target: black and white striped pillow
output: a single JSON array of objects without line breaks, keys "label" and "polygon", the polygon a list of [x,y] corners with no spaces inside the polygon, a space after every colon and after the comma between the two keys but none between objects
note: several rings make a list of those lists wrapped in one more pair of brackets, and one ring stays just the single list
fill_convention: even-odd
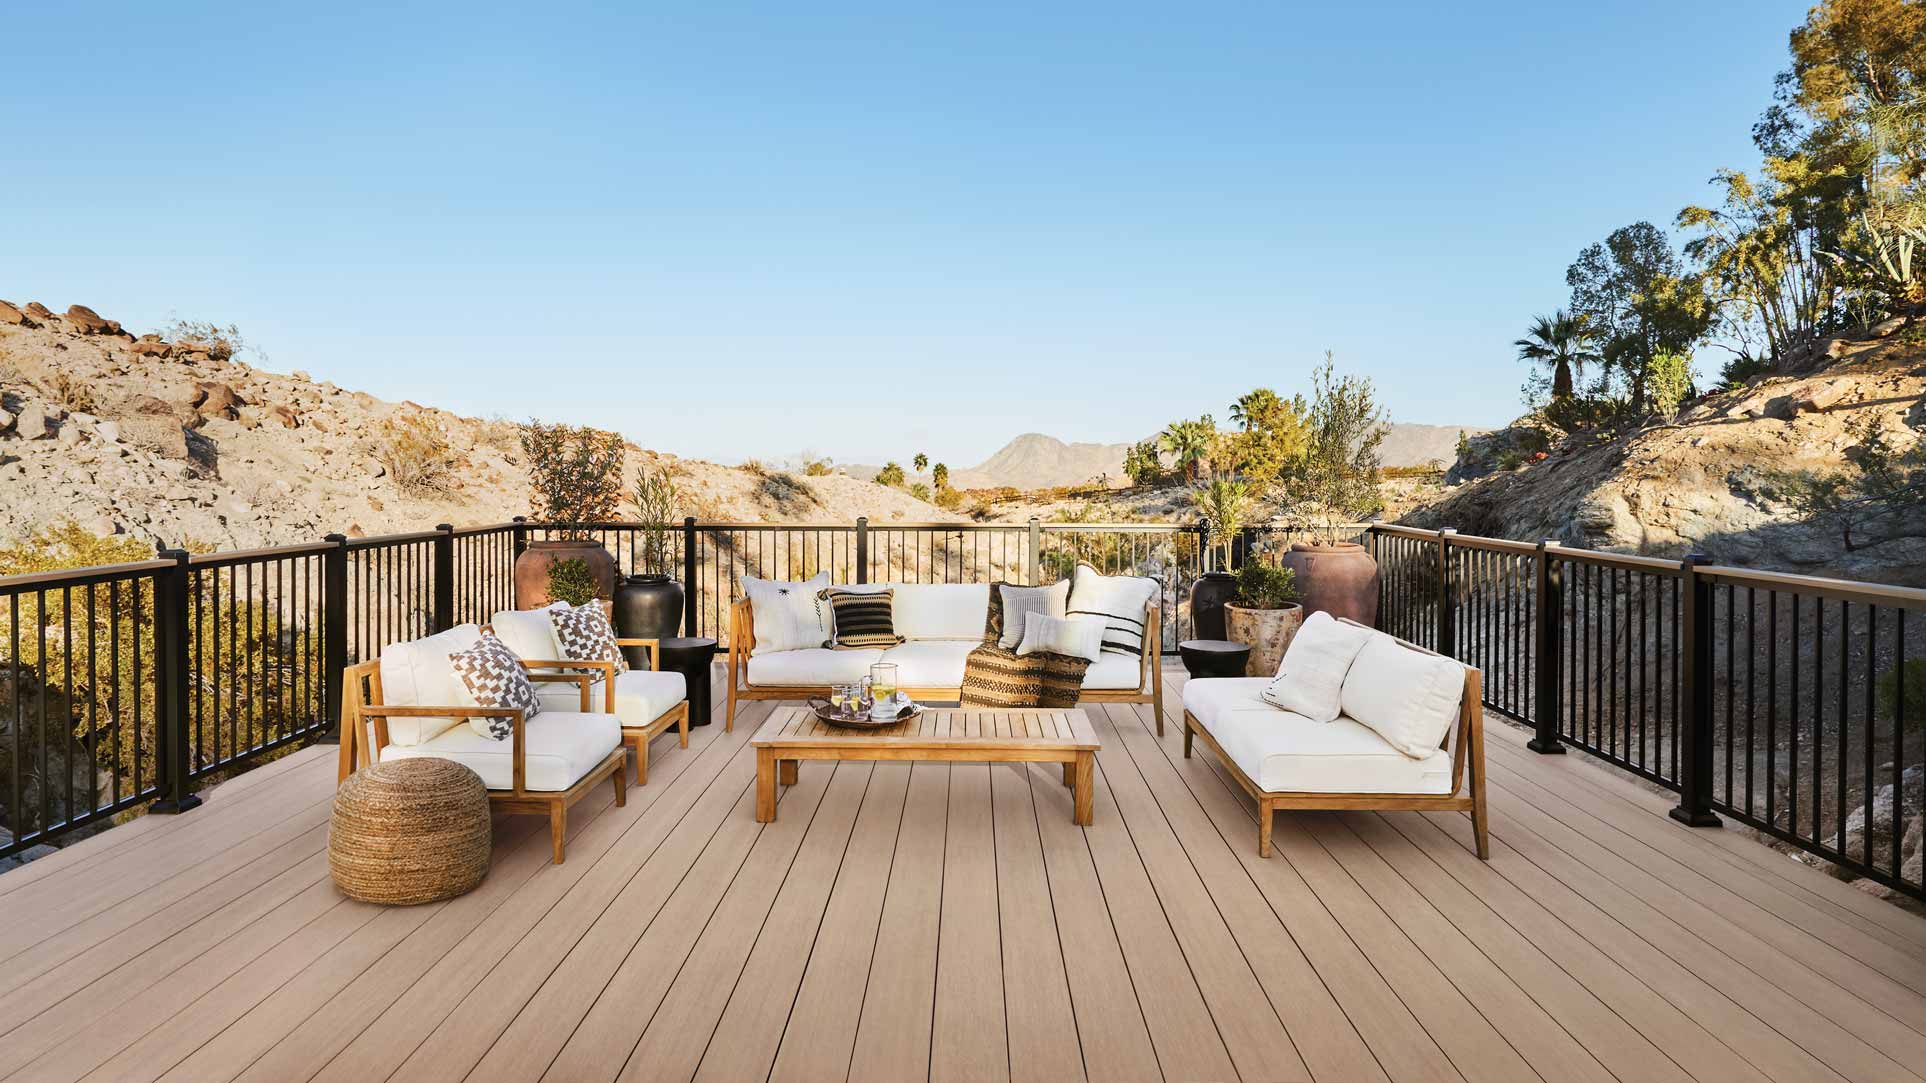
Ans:
[{"label": "black and white striped pillow", "polygon": [[1101,618],[1106,626],[1103,649],[1108,652],[1139,656],[1143,655],[1148,605],[1160,594],[1161,584],[1155,579],[1136,576],[1105,576],[1089,564],[1079,564],[1075,570],[1066,609],[1066,617],[1087,616]]},{"label": "black and white striped pillow", "polygon": [[859,592],[828,589],[820,592],[819,597],[831,606],[834,617],[834,635],[824,646],[836,649],[865,649],[893,647],[903,642],[903,638],[895,632],[893,621],[893,590]]}]

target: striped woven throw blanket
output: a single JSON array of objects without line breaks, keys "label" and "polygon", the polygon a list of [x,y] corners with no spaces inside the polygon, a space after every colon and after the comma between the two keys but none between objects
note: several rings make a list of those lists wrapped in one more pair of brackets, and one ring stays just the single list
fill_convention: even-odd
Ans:
[{"label": "striped woven throw blanket", "polygon": [[1085,659],[1041,652],[1021,657],[990,640],[975,649],[967,657],[959,701],[963,707],[1006,708],[1026,707],[1067,708],[1077,706],[1084,676],[1089,664]]}]

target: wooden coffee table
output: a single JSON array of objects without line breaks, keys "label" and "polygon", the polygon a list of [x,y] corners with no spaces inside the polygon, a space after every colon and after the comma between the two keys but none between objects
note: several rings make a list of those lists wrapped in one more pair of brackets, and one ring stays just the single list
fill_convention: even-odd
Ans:
[{"label": "wooden coffee table", "polygon": [[779,708],[750,741],[757,754],[757,822],[772,822],[776,817],[778,784],[795,785],[799,760],[899,760],[945,762],[1062,762],[1064,784],[1073,788],[1073,822],[1086,826],[1091,824],[1094,760],[1101,744],[1082,709],[1016,709],[994,710],[932,708],[909,722],[873,730],[839,728],[822,722],[806,707]]}]

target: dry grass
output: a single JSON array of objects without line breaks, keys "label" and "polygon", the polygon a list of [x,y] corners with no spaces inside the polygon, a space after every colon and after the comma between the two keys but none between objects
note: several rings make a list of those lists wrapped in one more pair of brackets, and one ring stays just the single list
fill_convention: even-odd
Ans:
[{"label": "dry grass", "polygon": [[396,486],[405,492],[420,495],[447,493],[459,488],[456,457],[452,447],[438,425],[424,415],[406,414],[387,420],[371,440],[370,453],[386,470]]}]

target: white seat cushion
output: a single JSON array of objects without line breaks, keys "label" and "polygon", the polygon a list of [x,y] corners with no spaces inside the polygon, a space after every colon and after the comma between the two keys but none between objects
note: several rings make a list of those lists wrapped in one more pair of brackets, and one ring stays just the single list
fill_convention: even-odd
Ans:
[{"label": "white seat cushion", "polygon": [[[620,727],[614,715],[565,711],[544,711],[525,723],[525,788],[532,791],[557,792],[567,789],[606,759],[620,745]],[[460,763],[476,772],[489,790],[513,789],[513,740],[494,740],[478,734],[470,726],[456,726],[419,745],[387,747],[382,752],[383,760],[435,756]]]},{"label": "white seat cushion", "polygon": [[552,661],[566,658],[555,634],[549,609],[569,607],[567,602],[557,602],[543,609],[497,611],[490,620],[490,627],[508,648],[525,661]]},{"label": "white seat cushion", "polygon": [[1427,757],[1438,750],[1458,716],[1465,687],[1465,666],[1451,659],[1412,648],[1381,632],[1374,632],[1358,654],[1342,687],[1343,713],[1377,732],[1391,746],[1412,757]]},{"label": "white seat cushion", "polygon": [[[686,698],[686,683],[681,673],[632,670],[616,677],[615,714],[622,725],[634,727],[646,725]],[[537,682],[536,686],[545,710],[580,711],[579,686],[573,683]],[[601,711],[605,703],[602,679],[596,678],[590,685],[590,711]]]},{"label": "white seat cushion", "polygon": [[[379,661],[383,704],[397,706],[455,706],[470,703],[467,692],[449,662],[449,656],[477,645],[481,637],[479,625],[466,624],[414,641],[391,644],[381,650]],[[412,747],[459,723],[457,719],[448,717],[419,718],[393,717],[386,720],[391,745]]]},{"label": "white seat cushion", "polygon": [[973,644],[981,641],[987,620],[989,584],[891,584],[894,593],[892,611],[896,633],[909,640],[970,640]]},{"label": "white seat cushion", "polygon": [[869,666],[882,659],[883,651],[874,649],[843,651],[817,647],[769,653],[754,652],[747,662],[747,680],[750,685],[765,687],[798,686],[815,686],[856,681],[867,675]]},{"label": "white seat cushion", "polygon": [[1193,715],[1208,729],[1213,730],[1218,719],[1235,710],[1276,710],[1265,703],[1261,695],[1270,682],[1269,678],[1206,678],[1189,680],[1184,684],[1182,699],[1184,709]]},{"label": "white seat cushion", "polygon": [[1406,756],[1369,728],[1345,716],[1322,724],[1292,712],[1270,709],[1231,709],[1205,727],[1239,769],[1265,792],[1354,793],[1447,795],[1450,791],[1451,758],[1441,748],[1420,759]]},{"label": "white seat cushion", "polygon": [[897,665],[899,686],[907,688],[958,688],[962,682],[967,657],[980,643],[942,640],[923,640],[902,644],[884,651],[880,661]]},{"label": "white seat cushion", "polygon": [[1081,686],[1085,690],[1140,690],[1143,685],[1142,663],[1140,657],[1105,651],[1086,670]]}]

